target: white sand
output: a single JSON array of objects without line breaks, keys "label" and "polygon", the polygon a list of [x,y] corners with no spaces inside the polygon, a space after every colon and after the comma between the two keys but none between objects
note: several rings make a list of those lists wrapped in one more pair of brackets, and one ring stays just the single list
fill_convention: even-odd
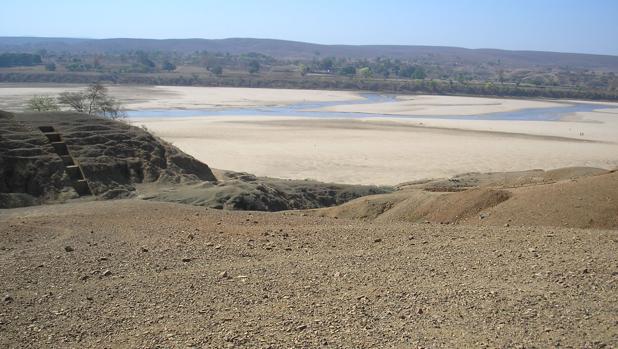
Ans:
[{"label": "white sand", "polygon": [[159,86],[151,88],[156,95],[162,93],[170,96],[146,101],[129,103],[128,107],[132,109],[198,109],[222,107],[248,107],[281,105],[305,102],[328,101],[342,101],[363,99],[359,95],[351,92],[338,91],[305,90],[238,88],[180,87]]},{"label": "white sand", "polygon": [[[281,105],[305,102],[328,101],[345,101],[363,99],[357,93],[342,91],[271,89],[243,88],[208,87],[164,86],[123,86],[108,86],[110,94],[123,102],[128,109],[204,109],[222,107],[248,107]],[[0,84],[0,109],[16,111],[23,109],[28,99],[35,95],[42,95],[55,96],[65,91],[76,91],[84,89],[84,85],[21,84]]]},{"label": "white sand", "polygon": [[522,109],[533,108],[542,108],[563,106],[564,104],[554,102],[546,101],[515,99],[491,98],[448,96],[419,95],[417,96],[398,96],[396,102],[361,104],[353,104],[332,106],[316,109],[320,111],[349,112],[376,113],[375,114],[427,116],[448,115],[475,115],[488,113],[514,111]]},{"label": "white sand", "polygon": [[[584,138],[618,142],[618,113],[608,116],[598,116],[588,112],[587,118],[594,118],[597,123],[561,122],[476,121],[444,120],[433,120],[435,128],[413,126],[419,121],[381,120],[332,120],[285,117],[218,117],[152,120],[140,120],[135,124],[143,124],[160,136],[213,167],[254,173],[261,176],[302,179],[309,178],[331,182],[373,184],[395,184],[415,179],[444,177],[466,172],[512,171],[537,168],[548,169],[571,166],[618,167],[618,143],[582,142]],[[572,131],[585,128],[583,138]],[[607,124],[600,120],[607,117]],[[470,131],[476,129],[488,131]]]}]

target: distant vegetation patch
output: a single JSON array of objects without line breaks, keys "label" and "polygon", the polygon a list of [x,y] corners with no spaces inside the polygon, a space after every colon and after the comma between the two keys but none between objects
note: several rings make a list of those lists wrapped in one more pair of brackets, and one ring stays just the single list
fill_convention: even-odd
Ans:
[{"label": "distant vegetation patch", "polygon": [[0,55],[0,67],[5,67],[28,66],[32,66],[42,64],[41,56],[37,54],[17,53],[4,53]]}]

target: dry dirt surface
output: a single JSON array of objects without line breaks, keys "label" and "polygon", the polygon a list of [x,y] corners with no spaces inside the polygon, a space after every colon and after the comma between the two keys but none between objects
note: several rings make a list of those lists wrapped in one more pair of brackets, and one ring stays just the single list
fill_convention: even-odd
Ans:
[{"label": "dry dirt surface", "polygon": [[397,221],[469,224],[476,225],[543,226],[609,229],[618,229],[618,171],[585,167],[574,167],[547,171],[539,170],[512,172],[482,173],[468,173],[449,178],[405,183],[398,186],[396,191],[386,194],[361,197],[338,206],[311,211],[310,214],[342,218],[350,218],[374,220],[381,222]]},{"label": "dry dirt surface", "polygon": [[302,213],[264,213],[223,211],[185,205],[126,199],[0,210],[0,348],[190,348],[434,348],[495,347],[512,348],[613,348],[618,346],[618,230],[517,227],[480,227],[398,222],[373,222],[306,216]]}]

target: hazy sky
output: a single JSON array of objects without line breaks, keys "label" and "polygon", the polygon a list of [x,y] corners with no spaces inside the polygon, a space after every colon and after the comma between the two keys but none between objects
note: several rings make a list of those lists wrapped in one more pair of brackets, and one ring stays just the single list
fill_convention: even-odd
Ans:
[{"label": "hazy sky", "polygon": [[47,0],[4,0],[0,12],[0,36],[34,36],[108,38],[117,37],[148,38],[216,38],[245,37],[282,39],[329,44],[401,44],[455,46],[471,48],[488,48],[521,49],[610,54],[618,55],[618,0],[372,0],[313,0],[307,1],[255,0],[222,0],[218,1],[180,0],[171,1],[155,0]]}]

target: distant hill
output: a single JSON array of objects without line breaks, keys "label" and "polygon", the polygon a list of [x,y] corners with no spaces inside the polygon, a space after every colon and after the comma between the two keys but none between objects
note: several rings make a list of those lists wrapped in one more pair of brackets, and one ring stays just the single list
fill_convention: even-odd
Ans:
[{"label": "distant hill", "polygon": [[51,38],[29,37],[0,37],[0,52],[33,52],[44,49],[50,51],[76,53],[118,53],[132,50],[155,51],[163,51],[185,53],[197,51],[205,51],[238,54],[255,52],[281,59],[310,59],[314,57],[345,57],[358,59],[382,57],[425,60],[446,64],[471,64],[483,62],[499,62],[502,66],[513,68],[565,67],[573,69],[582,69],[618,72],[618,56],[534,51],[515,51],[492,49],[470,49],[454,47],[426,46],[368,45],[325,45],[291,41],[267,39],[235,38],[210,40],[206,39],[168,39],[164,40],[146,39],[127,39],[123,38],[107,39]]}]

